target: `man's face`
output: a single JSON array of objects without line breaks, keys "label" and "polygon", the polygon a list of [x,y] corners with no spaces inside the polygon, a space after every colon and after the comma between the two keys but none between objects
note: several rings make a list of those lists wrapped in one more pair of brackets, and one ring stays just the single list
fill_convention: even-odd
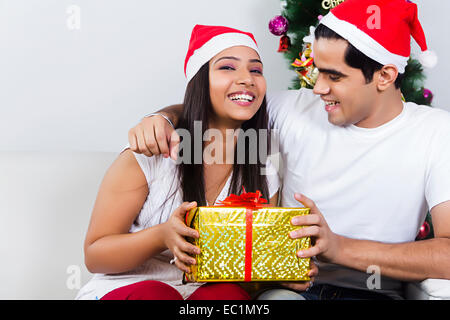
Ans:
[{"label": "man's face", "polygon": [[375,106],[377,90],[376,81],[366,84],[364,76],[361,70],[348,66],[345,61],[345,55],[348,45],[347,41],[321,38],[314,42],[314,64],[319,70],[319,75],[313,91],[320,96],[324,102],[324,108],[328,115],[329,122],[338,126],[347,126],[353,124],[362,127],[371,127],[372,118],[375,116]]}]

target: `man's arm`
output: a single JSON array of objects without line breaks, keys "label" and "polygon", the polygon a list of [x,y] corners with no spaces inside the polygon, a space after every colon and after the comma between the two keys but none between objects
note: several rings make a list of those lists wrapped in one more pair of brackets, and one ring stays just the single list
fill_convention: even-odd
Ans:
[{"label": "man's arm", "polygon": [[333,233],[313,201],[302,195],[296,195],[296,199],[311,209],[311,214],[307,216],[301,216],[293,218],[292,224],[306,227],[295,231],[290,237],[295,238],[310,236],[315,240],[314,246],[299,253],[299,257],[309,257],[316,256],[319,260],[344,266],[366,272],[369,266],[375,266],[380,267],[381,275],[405,281],[420,281],[430,278],[450,279],[450,200],[434,207],[431,211],[436,238],[427,240],[396,244],[389,244],[372,241],[351,239]]},{"label": "man's arm", "polygon": [[[144,117],[140,123],[128,131],[128,138],[131,150],[137,153],[142,153],[149,157],[155,155],[162,154],[166,157],[169,156],[176,160],[176,147],[179,142],[179,137],[175,130],[164,117],[156,115],[149,117]],[[180,104],[166,107],[156,112],[162,114],[169,118],[176,128],[184,106]]]},{"label": "man's arm", "polygon": [[421,281],[429,278],[450,279],[450,200],[435,206],[431,211],[433,226],[435,233],[435,238],[426,240],[397,244],[387,244],[370,241],[356,240],[342,237],[340,254],[337,257],[337,263],[352,268],[366,272],[368,266],[373,265],[379,266],[382,275],[405,281]]}]

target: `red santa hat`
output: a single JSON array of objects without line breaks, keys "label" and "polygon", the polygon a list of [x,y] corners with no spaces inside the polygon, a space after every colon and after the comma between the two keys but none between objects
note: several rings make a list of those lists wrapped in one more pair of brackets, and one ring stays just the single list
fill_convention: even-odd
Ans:
[{"label": "red santa hat", "polygon": [[435,54],[428,50],[423,29],[418,19],[418,13],[417,5],[407,0],[346,0],[328,13],[320,22],[331,29],[351,43],[357,49],[374,60],[384,65],[389,64],[395,65],[400,73],[404,73],[411,50],[410,36],[412,36],[423,51],[418,60],[426,67],[434,67],[438,61]]},{"label": "red santa hat", "polygon": [[189,46],[184,65],[184,70],[188,83],[192,78],[200,69],[203,65],[220,52],[228,48],[235,46],[246,46],[252,48],[259,54],[258,48],[254,36],[250,33],[227,27],[221,26],[216,26],[196,25],[193,29],[190,40]]}]

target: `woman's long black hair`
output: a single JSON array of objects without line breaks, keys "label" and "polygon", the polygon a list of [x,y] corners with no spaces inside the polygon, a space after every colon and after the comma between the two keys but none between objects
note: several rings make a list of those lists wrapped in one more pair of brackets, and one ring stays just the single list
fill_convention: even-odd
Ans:
[{"label": "woman's long black hair", "polygon": [[[185,92],[183,113],[179,120],[177,129],[184,129],[188,131],[191,137],[190,152],[191,159],[190,163],[181,162],[178,166],[178,176],[181,185],[183,197],[183,201],[196,201],[198,206],[206,205],[204,174],[203,165],[203,154],[204,144],[202,139],[202,162],[196,164],[194,161],[194,144],[192,140],[194,136],[194,121],[201,121],[202,127],[202,137],[207,129],[209,122],[209,118],[214,111],[212,105],[210,97],[209,74],[209,63],[205,63],[188,84]],[[269,199],[268,185],[266,178],[262,173],[266,163],[266,158],[269,148],[270,134],[268,128],[268,118],[266,110],[266,98],[264,97],[262,105],[252,118],[244,122],[240,127],[244,132],[249,129],[255,129],[257,134],[257,143],[250,148],[250,139],[245,139],[245,164],[239,164],[237,160],[237,151],[234,152],[233,174],[228,194],[232,193],[239,195],[242,191],[243,186],[247,192],[254,192],[260,190],[264,198]],[[256,149],[257,155],[257,159],[256,163],[250,163],[250,151],[254,152]],[[260,149],[263,146],[268,151],[261,154]],[[265,130],[266,134],[259,135],[260,129]],[[238,143],[242,143],[242,134],[238,138]],[[185,148],[190,146],[183,145],[183,149],[179,152],[185,152]]]}]

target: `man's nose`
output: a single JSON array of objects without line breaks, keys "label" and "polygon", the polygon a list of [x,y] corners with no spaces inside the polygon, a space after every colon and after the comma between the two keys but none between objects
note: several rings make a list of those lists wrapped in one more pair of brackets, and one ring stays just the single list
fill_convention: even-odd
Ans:
[{"label": "man's nose", "polygon": [[314,86],[313,91],[315,94],[320,95],[324,95],[329,93],[330,89],[327,83],[319,73],[319,75]]}]

